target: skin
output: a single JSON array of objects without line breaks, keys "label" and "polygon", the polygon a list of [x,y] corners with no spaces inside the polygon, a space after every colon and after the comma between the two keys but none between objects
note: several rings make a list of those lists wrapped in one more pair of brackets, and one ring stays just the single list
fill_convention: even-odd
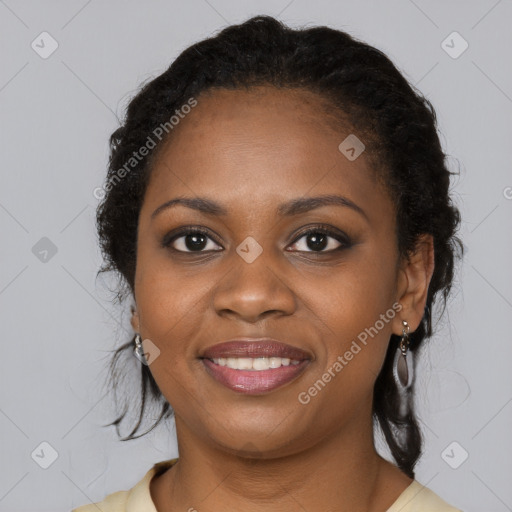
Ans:
[{"label": "skin", "polygon": [[[180,459],[176,465],[151,481],[151,495],[158,512],[242,510],[249,512],[342,510],[384,512],[413,480],[377,454],[374,446],[371,414],[373,385],[383,363],[391,333],[401,335],[403,319],[414,332],[422,318],[433,267],[432,237],[423,236],[410,259],[399,258],[395,230],[395,210],[389,194],[377,181],[364,152],[351,162],[337,148],[352,130],[337,128],[327,121],[318,96],[310,92],[259,87],[248,90],[214,90],[200,96],[196,107],[179,124],[156,160],[140,213],[132,327],[161,350],[149,367],[160,389],[174,410]],[[253,396],[239,394],[221,385],[208,374],[198,356],[207,347],[237,336],[273,337],[310,352],[312,360],[301,376],[272,392]],[[306,406],[298,401],[298,394],[312,386],[363,331],[397,302],[403,307]],[[326,194],[343,195],[364,210],[364,215],[348,207],[329,205],[288,217],[277,217],[275,208],[289,200]],[[229,210],[223,217],[207,214],[179,205],[151,216],[160,205],[179,196],[208,197]],[[184,235],[167,248],[160,244],[167,233],[188,225],[201,226],[211,231],[200,253],[187,250]],[[329,235],[327,247],[315,250],[310,236],[300,236],[303,228],[322,224],[347,234],[353,243],[347,247]],[[235,249],[250,235],[264,250],[250,265],[239,256]]]}]

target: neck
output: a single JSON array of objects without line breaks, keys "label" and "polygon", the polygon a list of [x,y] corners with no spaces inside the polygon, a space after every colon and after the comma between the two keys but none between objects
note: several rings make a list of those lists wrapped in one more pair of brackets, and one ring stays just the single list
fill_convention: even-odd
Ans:
[{"label": "neck", "polygon": [[176,416],[176,426],[178,435],[179,461],[159,479],[155,479],[150,489],[158,512],[169,512],[177,510],[207,510],[213,512],[229,510],[243,510],[249,512],[258,512],[318,510],[350,510],[354,512],[379,512],[388,508],[412,481],[397,468],[378,455],[374,448],[372,422],[364,428],[338,431],[306,449],[289,455],[271,458],[252,458],[237,456],[204,442],[188,430],[180,418]]}]

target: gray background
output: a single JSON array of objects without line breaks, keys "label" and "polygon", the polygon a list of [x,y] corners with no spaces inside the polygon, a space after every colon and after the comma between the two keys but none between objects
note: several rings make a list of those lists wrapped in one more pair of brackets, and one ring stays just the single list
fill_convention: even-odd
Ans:
[{"label": "gray background", "polygon": [[[95,188],[102,185],[107,159],[107,141],[127,103],[142,82],[161,73],[184,48],[228,24],[262,13],[273,14],[293,26],[324,24],[343,29],[383,50],[434,104],[438,114],[441,139],[452,169],[461,171],[454,183],[455,197],[464,217],[461,233],[468,252],[459,271],[449,310],[423,356],[418,378],[418,406],[426,441],[425,453],[417,468],[417,479],[464,511],[512,511],[512,399],[510,330],[512,326],[512,188],[511,155],[512,73],[510,67],[512,1],[454,1],[398,0],[386,1],[257,1],[191,0],[187,2],[146,1],[28,1],[0,0],[0,32],[2,63],[0,70],[1,163],[0,216],[1,229],[0,302],[2,341],[0,400],[0,511],[68,511],[74,506],[103,499],[106,494],[133,486],[154,463],[177,455],[172,423],[140,440],[121,443],[113,430],[99,427],[113,419],[112,404],[103,380],[110,349],[125,340],[129,317],[113,306],[103,280],[94,277],[101,262],[94,231]],[[45,30],[59,43],[56,51],[44,60],[30,45]],[[441,44],[455,30],[470,44],[465,52],[453,59]],[[40,442],[48,442],[59,456],[46,470],[38,464],[51,462],[51,450]],[[462,40],[447,39],[453,53],[461,49]]]}]

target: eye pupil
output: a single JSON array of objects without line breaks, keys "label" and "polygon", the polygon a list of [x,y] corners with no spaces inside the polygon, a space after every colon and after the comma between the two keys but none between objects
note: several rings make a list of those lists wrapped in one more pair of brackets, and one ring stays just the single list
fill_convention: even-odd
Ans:
[{"label": "eye pupil", "polygon": [[[313,250],[324,250],[327,244],[327,235],[320,233],[311,233],[307,236],[308,242],[308,248],[312,249]],[[313,241],[310,245],[309,241],[311,240]]]},{"label": "eye pupil", "polygon": [[202,234],[198,233],[194,233],[186,236],[185,239],[185,244],[187,248],[192,251],[196,250],[200,250],[204,248],[206,241],[206,236]]}]

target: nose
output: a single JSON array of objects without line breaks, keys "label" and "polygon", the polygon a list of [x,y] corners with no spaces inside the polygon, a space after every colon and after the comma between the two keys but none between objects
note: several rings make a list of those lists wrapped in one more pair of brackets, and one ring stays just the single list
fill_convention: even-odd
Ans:
[{"label": "nose", "polygon": [[295,295],[288,285],[288,281],[282,269],[272,262],[262,253],[254,262],[248,263],[241,258],[234,263],[232,267],[219,282],[214,289],[213,304],[218,315],[223,316],[230,315],[251,323],[255,323],[272,315],[292,315],[296,308],[296,300]]}]

